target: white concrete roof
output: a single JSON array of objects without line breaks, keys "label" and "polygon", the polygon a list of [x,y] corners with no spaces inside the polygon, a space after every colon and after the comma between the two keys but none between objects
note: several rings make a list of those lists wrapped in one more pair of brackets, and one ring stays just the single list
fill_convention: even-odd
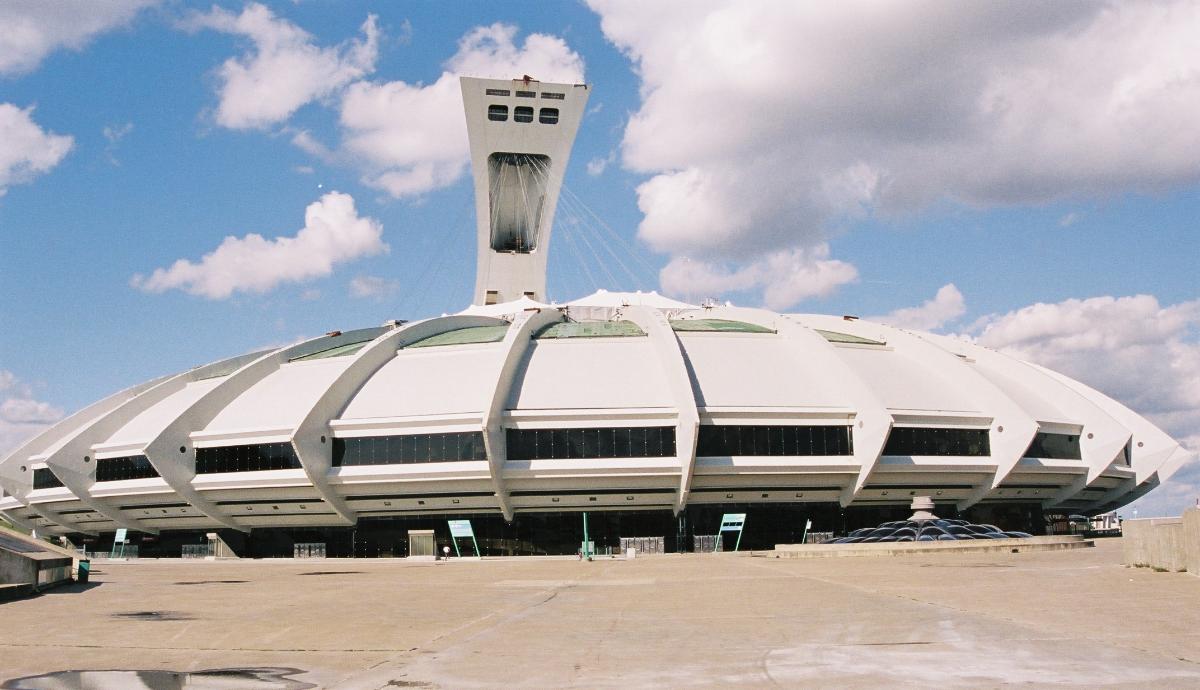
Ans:
[{"label": "white concrete roof", "polygon": [[495,375],[494,371],[500,344],[488,343],[403,350],[369,379],[351,399],[340,416],[343,420],[437,415],[442,414],[481,413],[485,408]]},{"label": "white concrete roof", "polygon": [[584,338],[536,341],[523,360],[521,372],[508,400],[508,408],[523,410],[548,410],[663,407],[672,405],[665,379],[647,337],[620,337],[616,338]]},{"label": "white concrete roof", "polygon": [[202,435],[209,438],[225,433],[235,433],[258,430],[294,429],[317,398],[322,395],[335,378],[354,360],[347,356],[286,364],[251,387],[218,413],[202,431]]},{"label": "white concrete roof", "polygon": [[676,309],[697,308],[696,306],[660,295],[655,291],[644,292],[640,291],[629,292],[611,291],[601,289],[593,294],[568,302],[568,306],[605,307],[617,307],[634,305],[651,307],[658,309]]},{"label": "white concrete roof", "polygon": [[146,410],[132,419],[104,441],[96,445],[99,451],[107,447],[126,448],[144,445],[149,442],[181,413],[219,384],[225,377],[217,377],[188,383],[182,388]]}]

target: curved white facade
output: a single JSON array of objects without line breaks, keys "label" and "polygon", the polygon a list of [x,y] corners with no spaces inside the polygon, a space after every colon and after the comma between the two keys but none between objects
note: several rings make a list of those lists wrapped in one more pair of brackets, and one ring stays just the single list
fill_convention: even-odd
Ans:
[{"label": "curved white facade", "polygon": [[[706,503],[837,502],[844,506],[907,504],[915,493],[964,508],[983,502],[1039,503],[1047,509],[1092,513],[1122,505],[1164,481],[1187,457],[1185,450],[1149,422],[1104,395],[1061,375],[967,342],[843,317],[778,314],[761,310],[683,305],[651,294],[599,293],[563,306],[522,303],[473,308],[462,314],[325,336],[281,349],[223,361],[125,390],[56,424],[0,461],[0,510],[17,523],[49,533],[190,529],[352,525],[362,516],[464,513],[513,515],[530,511],[671,509]],[[653,455],[580,447],[543,451],[552,457],[513,457],[511,430],[615,430],[654,429]],[[712,432],[738,429],[745,444],[780,432],[813,439],[813,429],[845,431],[851,445],[823,450],[779,445],[757,454],[713,454]],[[401,441],[474,443],[467,458],[403,457]],[[280,448],[295,464],[283,469],[247,467],[228,448]],[[111,480],[112,458],[143,458],[156,476]],[[895,452],[894,433],[935,444],[928,455]],[[197,457],[233,457],[225,467],[197,471]],[[958,438],[985,440],[953,455]],[[396,456],[366,458],[372,451]]]}]

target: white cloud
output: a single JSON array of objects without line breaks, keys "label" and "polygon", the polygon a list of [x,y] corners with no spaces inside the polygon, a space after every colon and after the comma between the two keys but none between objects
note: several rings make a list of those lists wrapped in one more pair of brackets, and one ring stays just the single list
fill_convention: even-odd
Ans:
[{"label": "white cloud", "polygon": [[155,0],[109,0],[99,3],[89,0],[57,0],[50,2],[35,0],[9,0],[0,4],[0,75],[15,75],[31,71],[52,51],[62,47],[80,50],[96,35],[128,24],[140,10],[155,3]]},{"label": "white cloud", "polygon": [[375,16],[370,14],[361,27],[363,39],[347,41],[338,46],[322,48],[314,44],[312,35],[284,19],[278,18],[264,4],[250,3],[238,15],[215,6],[207,14],[193,14],[181,25],[188,30],[210,29],[249,38],[254,46],[252,51],[225,61],[216,73],[221,83],[216,118],[217,124],[234,129],[266,128],[284,121],[303,105],[329,96],[373,71],[378,52],[379,33]]},{"label": "white cloud", "polygon": [[937,2],[887,3],[856,1],[833,3],[756,2],[650,3],[628,0],[589,0],[607,37],[631,58],[641,82],[641,105],[628,121],[622,146],[623,165],[651,177],[639,187],[640,237],[658,252],[751,264],[772,253],[822,243],[839,220],[868,213],[918,210],[942,199],[975,206],[1041,203],[1048,200],[1170,188],[1200,180],[1200,73],[1200,2],[994,4]]},{"label": "white cloud", "polygon": [[954,284],[946,284],[939,289],[933,299],[923,302],[920,306],[898,309],[886,315],[869,317],[870,320],[878,321],[900,328],[919,330],[935,330],[963,315],[966,310],[964,297]]},{"label": "white cloud", "polygon": [[305,209],[305,225],[295,236],[267,239],[257,233],[239,237],[227,236],[218,248],[195,263],[181,258],[167,268],[156,269],[150,276],[136,275],[130,280],[133,286],[148,292],[160,293],[170,289],[178,289],[211,299],[226,299],[236,291],[264,293],[285,282],[302,282],[331,274],[335,264],[388,251],[388,247],[382,240],[382,226],[376,219],[358,216],[353,197],[344,193],[329,192]]},{"label": "white cloud", "polygon": [[616,161],[616,151],[612,151],[607,157],[596,157],[592,159],[587,163],[586,168],[587,174],[594,177],[602,175],[610,164]]},{"label": "white cloud", "polygon": [[[363,182],[397,197],[414,196],[452,184],[464,174],[470,159],[459,84],[459,75],[510,78],[528,74],[544,81],[581,82],[584,74],[583,60],[560,38],[542,34],[530,34],[519,47],[515,41],[517,29],[512,25],[495,24],[473,29],[460,39],[457,53],[445,63],[442,75],[430,85],[397,81],[382,83],[357,82],[347,89],[341,105],[340,121],[343,128],[342,156],[365,170]],[[309,137],[295,143],[311,153],[328,153]]]},{"label": "white cloud", "polygon": [[132,122],[127,122],[119,125],[107,125],[103,127],[102,132],[104,137],[108,142],[105,151],[107,157],[110,163],[114,165],[121,165],[115,155],[116,149],[119,143],[132,131],[134,127]]},{"label": "white cloud", "polygon": [[63,417],[63,411],[48,403],[34,399],[32,387],[19,379],[10,371],[0,369],[0,457],[1,457]]},{"label": "white cloud", "polygon": [[[1144,415],[1193,451],[1200,451],[1200,299],[1163,307],[1154,296],[1141,295],[1125,297],[1099,297],[1081,300],[1073,299],[1054,304],[1036,304],[1004,314],[985,317],[974,326],[977,342],[1038,363],[1082,381]],[[1143,515],[1175,514],[1200,497],[1200,473],[1194,464],[1184,467],[1171,481],[1137,502]]]},{"label": "white cloud", "polygon": [[109,144],[114,145],[118,143],[133,130],[133,122],[127,122],[119,125],[107,125],[103,127],[102,134]]},{"label": "white cloud", "polygon": [[782,310],[805,299],[828,295],[839,286],[857,280],[858,273],[853,265],[837,260],[830,259],[828,246],[822,244],[809,249],[797,249],[774,252],[757,261],[736,268],[724,262],[712,262],[684,257],[675,257],[660,271],[660,282],[665,293],[692,301],[706,297],[717,297],[727,293],[761,289],[765,306],[770,309]]},{"label": "white cloud", "polygon": [[4,195],[10,185],[27,182],[55,167],[73,147],[74,139],[70,136],[53,134],[42,129],[32,119],[33,108],[22,109],[10,103],[0,103],[0,196]]},{"label": "white cloud", "polygon": [[374,276],[362,275],[353,278],[348,285],[351,295],[358,298],[373,298],[380,299],[394,294],[399,288],[399,282]]},{"label": "white cloud", "polygon": [[1077,212],[1070,212],[1061,217],[1058,223],[1060,227],[1069,227],[1075,224],[1079,220],[1080,216]]}]

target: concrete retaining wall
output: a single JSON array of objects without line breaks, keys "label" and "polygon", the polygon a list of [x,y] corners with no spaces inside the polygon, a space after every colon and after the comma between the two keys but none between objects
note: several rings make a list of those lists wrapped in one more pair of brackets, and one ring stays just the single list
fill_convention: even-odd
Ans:
[{"label": "concrete retaining wall", "polygon": [[1193,508],[1186,511],[1183,516],[1183,525],[1185,548],[1185,561],[1188,572],[1200,577],[1200,508]]},{"label": "concrete retaining wall", "polygon": [[1122,525],[1123,564],[1131,566],[1147,567],[1174,572],[1188,571],[1200,576],[1200,511],[1194,508],[1187,510],[1182,518],[1155,518],[1124,521]]},{"label": "concrete retaining wall", "polygon": [[28,585],[32,588],[37,585],[38,563],[22,554],[4,549],[0,549],[0,584],[7,585]]},{"label": "concrete retaining wall", "polygon": [[773,551],[755,551],[751,555],[778,558],[814,558],[912,555],[938,553],[1015,553],[1093,547],[1094,542],[1075,535],[1039,536],[1026,538],[924,542],[888,542],[845,544],[777,544]]}]

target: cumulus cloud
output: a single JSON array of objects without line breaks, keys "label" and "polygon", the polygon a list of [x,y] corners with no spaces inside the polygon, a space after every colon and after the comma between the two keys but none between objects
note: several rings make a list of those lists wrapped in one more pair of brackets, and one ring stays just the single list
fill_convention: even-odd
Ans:
[{"label": "cumulus cloud", "polygon": [[854,265],[830,258],[828,246],[823,244],[809,249],[797,249],[774,252],[757,261],[737,267],[725,262],[675,257],[660,271],[660,282],[665,293],[687,300],[761,289],[764,305],[769,309],[782,310],[804,299],[827,295],[839,286],[856,280],[858,275]]},{"label": "cumulus cloud", "polygon": [[361,275],[353,278],[349,284],[349,289],[352,296],[359,298],[374,298],[379,299],[392,295],[399,289],[398,281],[388,280],[377,276]]},{"label": "cumulus cloud", "polygon": [[933,299],[923,302],[920,306],[898,309],[886,315],[870,317],[870,320],[879,321],[896,327],[917,330],[935,330],[958,318],[966,312],[964,297],[954,284],[946,284],[939,289]]},{"label": "cumulus cloud", "polygon": [[32,119],[33,107],[22,109],[10,103],[0,103],[0,196],[4,195],[10,185],[28,182],[35,177],[48,171],[57,165],[73,147],[74,139],[70,136],[53,134],[42,129]]},{"label": "cumulus cloud", "polygon": [[630,0],[588,0],[601,19],[603,33],[633,61],[641,83],[641,103],[625,129],[621,157],[626,168],[651,176],[639,187],[640,237],[659,252],[753,263],[774,252],[820,244],[832,226],[864,214],[918,210],[942,199],[973,206],[1039,203],[1054,199],[1167,188],[1200,180],[1200,128],[1200,54],[1194,43],[1200,32],[1200,5],[1194,2],[990,4],[931,1],[910,3],[674,2],[647,3]]},{"label": "cumulus cloud", "polygon": [[168,268],[157,268],[150,276],[136,275],[130,280],[133,286],[147,292],[160,293],[173,288],[211,299],[226,299],[236,291],[262,293],[288,282],[302,282],[331,274],[335,264],[389,251],[382,239],[382,225],[373,218],[359,216],[352,196],[331,191],[305,209],[305,226],[294,236],[285,236],[268,239],[258,234],[249,234],[242,237],[227,236],[216,249],[195,262],[180,258]]},{"label": "cumulus cloud", "polygon": [[188,30],[209,29],[248,38],[254,47],[243,55],[226,60],[217,71],[219,82],[219,103],[215,115],[218,124],[231,129],[263,129],[284,121],[304,104],[329,96],[373,71],[378,53],[379,32],[375,16],[370,14],[361,26],[362,38],[348,41],[333,47],[317,47],[312,35],[284,19],[276,17],[270,9],[260,3],[250,3],[238,14],[214,6],[208,13],[191,15],[181,26]]},{"label": "cumulus cloud", "polygon": [[[1084,382],[1144,415],[1193,451],[1200,451],[1200,299],[1164,306],[1152,295],[1074,299],[1052,304],[1035,304],[1011,312],[983,317],[973,328],[977,342],[1038,363]],[[1200,474],[1194,462],[1180,470],[1171,481],[1137,502],[1143,515],[1176,514],[1200,496]]]},{"label": "cumulus cloud", "polygon": [[[515,26],[500,23],[473,29],[460,39],[457,52],[444,65],[444,72],[431,84],[396,81],[383,83],[357,82],[347,89],[341,104],[340,123],[343,129],[342,155],[365,170],[363,182],[399,198],[414,196],[452,184],[463,175],[470,159],[458,77],[462,75],[513,79],[526,73],[544,81],[582,82],[584,71],[583,61],[562,39],[544,34],[530,34],[518,47]],[[313,153],[325,150],[308,137],[295,143]]]},{"label": "cumulus cloud", "polygon": [[32,71],[51,52],[59,48],[81,49],[96,35],[128,24],[142,8],[155,4],[156,0],[109,0],[99,3],[88,0],[58,0],[51,2],[36,0],[10,0],[0,5],[0,75],[15,75]]},{"label": "cumulus cloud", "polygon": [[62,417],[64,411],[48,403],[36,400],[31,386],[14,375],[10,370],[0,370],[0,458]]}]

